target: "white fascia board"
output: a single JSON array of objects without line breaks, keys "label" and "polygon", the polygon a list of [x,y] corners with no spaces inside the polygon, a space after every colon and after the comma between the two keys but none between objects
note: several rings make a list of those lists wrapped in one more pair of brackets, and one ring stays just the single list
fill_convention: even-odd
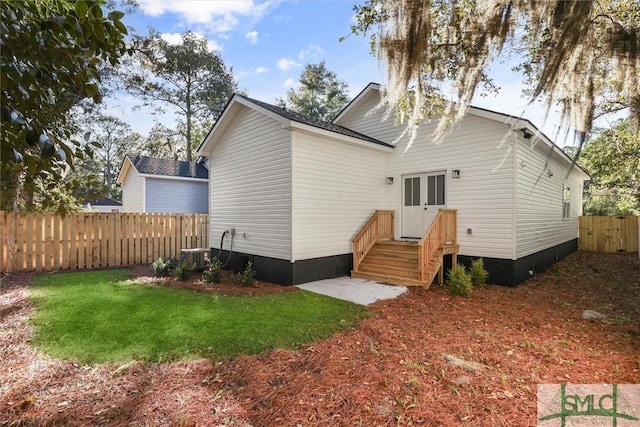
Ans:
[{"label": "white fascia board", "polygon": [[591,179],[588,173],[578,165],[574,163],[572,159],[558,146],[532,123],[527,119],[521,117],[513,116],[476,107],[470,106],[469,113],[476,116],[481,117],[508,125],[512,130],[520,131],[525,129],[531,134],[535,142],[542,141],[548,147],[553,149],[553,153],[563,161],[573,167],[582,174],[585,180]]},{"label": "white fascia board", "polygon": [[332,121],[332,123],[336,123],[350,111],[353,107],[359,103],[361,99],[365,97],[371,90],[380,91],[380,85],[376,83],[371,82],[348,104],[343,109]]},{"label": "white fascia board", "polygon": [[205,137],[202,143],[197,147],[196,155],[206,157],[206,154],[212,151],[213,146],[209,147],[212,143],[214,146],[217,141],[217,135],[221,135],[228,126],[232,122],[233,118],[237,113],[239,107],[238,104],[245,104],[242,98],[234,94],[229,100],[223,111]]},{"label": "white fascia board", "polygon": [[295,130],[311,134],[341,142],[344,142],[379,151],[388,152],[392,152],[394,147],[389,147],[378,144],[335,132],[319,128],[305,124],[293,121],[286,121],[289,123],[283,125],[283,129],[288,130]]},{"label": "white fascia board", "polygon": [[197,155],[207,157],[206,155],[212,151],[213,147],[218,141],[219,137],[231,123],[241,107],[243,106],[261,113],[279,122],[284,126],[290,121],[240,96],[234,94],[223,111],[223,112],[205,138],[203,142],[197,149]]},{"label": "white fascia board", "polygon": [[206,178],[184,177],[169,176],[163,175],[145,174],[141,174],[139,175],[145,178],[164,179],[178,181],[202,182],[207,182],[210,181]]},{"label": "white fascia board", "polygon": [[124,180],[129,169],[132,165],[132,163],[128,155],[126,155],[123,161],[123,163],[119,173],[116,179],[116,182],[122,185],[124,182]]}]

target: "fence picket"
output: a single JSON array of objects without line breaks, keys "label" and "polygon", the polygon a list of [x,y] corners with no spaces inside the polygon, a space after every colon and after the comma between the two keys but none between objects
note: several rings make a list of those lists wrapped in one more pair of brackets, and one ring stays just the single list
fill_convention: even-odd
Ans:
[{"label": "fence picket", "polygon": [[579,230],[578,249],[585,251],[610,252],[637,252],[639,247],[638,228],[639,219],[635,216],[620,217],[612,216],[583,216],[579,218]]},{"label": "fence picket", "polygon": [[188,214],[182,215],[164,214],[104,213],[70,213],[62,217],[52,213],[38,214],[17,214],[0,211],[0,237],[2,245],[0,266],[3,272],[45,271],[123,266],[151,262],[161,256],[179,257],[181,248],[207,247],[208,237],[208,219],[206,214]]}]

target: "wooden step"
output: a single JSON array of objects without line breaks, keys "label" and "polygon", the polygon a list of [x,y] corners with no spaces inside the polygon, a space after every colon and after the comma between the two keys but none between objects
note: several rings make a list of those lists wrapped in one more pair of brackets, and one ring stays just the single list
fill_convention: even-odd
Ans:
[{"label": "wooden step", "polygon": [[412,279],[405,277],[397,277],[385,274],[380,274],[365,272],[356,272],[352,271],[351,276],[355,278],[361,278],[379,282],[389,284],[395,285],[410,286],[424,286],[426,285],[418,280]]},{"label": "wooden step", "polygon": [[399,249],[392,247],[381,247],[376,245],[369,251],[368,256],[382,256],[391,258],[410,259],[418,259],[418,249],[414,248],[404,249],[406,248]]},{"label": "wooden step", "polygon": [[375,254],[368,254],[362,264],[369,264],[386,266],[393,267],[401,267],[411,269],[418,269],[418,258],[401,258],[383,255]]},{"label": "wooden step", "polygon": [[435,252],[425,271],[425,283],[420,280],[418,255],[420,250],[417,242],[397,241],[390,240],[377,242],[370,250],[365,258],[358,267],[358,272],[352,271],[352,276],[397,285],[429,287],[438,274],[443,261],[443,255],[451,253],[457,253],[460,245],[454,244],[445,244]]},{"label": "wooden step", "polygon": [[399,250],[413,250],[413,249],[417,250],[418,244],[414,242],[394,241],[378,241],[374,246],[389,248],[395,248]]},{"label": "wooden step", "polygon": [[393,267],[381,265],[373,264],[368,264],[364,263],[360,265],[359,271],[369,273],[382,274],[391,276],[396,277],[404,277],[419,280],[419,273],[416,267],[412,269],[401,267]]}]

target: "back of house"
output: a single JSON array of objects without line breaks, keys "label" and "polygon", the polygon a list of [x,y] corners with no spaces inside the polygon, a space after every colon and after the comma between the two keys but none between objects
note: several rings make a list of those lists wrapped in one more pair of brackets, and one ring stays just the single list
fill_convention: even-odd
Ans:
[{"label": "back of house", "polygon": [[527,120],[473,107],[458,126],[439,144],[432,143],[434,124],[426,123],[420,127],[411,145],[402,125],[395,125],[393,116],[384,120],[384,112],[374,110],[380,99],[379,85],[370,84],[330,123],[313,120],[250,98],[234,96],[198,151],[211,162],[210,199],[211,241],[215,252],[222,241],[224,254],[239,268],[250,259],[255,265],[257,277],[283,284],[294,284],[347,274],[354,268],[352,241],[376,210],[391,212],[393,221],[392,240],[413,244],[421,240],[440,210],[456,211],[457,259],[467,263],[476,258],[483,257],[492,282],[507,285],[517,284],[576,248],[583,180],[589,177]]}]

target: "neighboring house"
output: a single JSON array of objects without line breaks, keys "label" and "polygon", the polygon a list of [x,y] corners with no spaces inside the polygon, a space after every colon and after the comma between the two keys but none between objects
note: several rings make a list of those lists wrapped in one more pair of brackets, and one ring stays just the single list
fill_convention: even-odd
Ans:
[{"label": "neighboring house", "polygon": [[116,181],[122,185],[122,202],[123,212],[172,213],[208,213],[208,170],[202,163],[140,156],[132,157],[126,155]]},{"label": "neighboring house", "polygon": [[[234,229],[232,262],[253,261],[257,277],[283,284],[295,284],[348,274],[354,267],[352,241],[376,210],[394,211],[393,225],[389,236],[397,240],[415,241],[423,236],[439,209],[457,210],[457,241],[451,245],[459,260],[468,264],[474,258],[483,257],[492,283],[516,285],[576,249],[583,182],[589,176],[527,120],[473,107],[457,127],[438,145],[429,142],[436,123],[422,125],[412,146],[407,150],[408,136],[403,136],[393,145],[405,128],[394,124],[394,117],[384,120],[384,112],[372,112],[380,100],[379,86],[371,83],[330,123],[316,120],[240,95],[234,95],[199,149],[199,153],[210,161],[210,240],[217,251],[224,231]],[[224,241],[224,256],[228,255],[230,241]],[[392,262],[379,268],[393,270]],[[403,283],[389,276],[388,282]],[[374,274],[370,278],[384,280]]]},{"label": "neighboring house", "polygon": [[113,212],[122,212],[123,208],[122,203],[109,198],[103,197],[91,197],[93,198],[88,198],[83,201],[83,208],[88,211],[95,212],[104,212],[108,213]]}]

